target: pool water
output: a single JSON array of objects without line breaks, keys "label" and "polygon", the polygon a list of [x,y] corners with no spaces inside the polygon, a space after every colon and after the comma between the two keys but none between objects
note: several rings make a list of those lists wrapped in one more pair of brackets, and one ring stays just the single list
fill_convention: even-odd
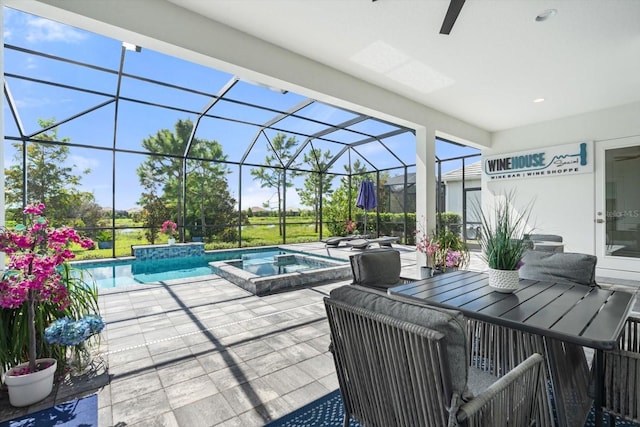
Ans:
[{"label": "pool water", "polygon": [[244,254],[241,259],[235,261],[231,261],[227,264],[262,277],[283,274],[299,271],[304,271],[318,267],[302,260],[294,254],[283,254],[277,251],[267,252],[255,254]]},{"label": "pool water", "polygon": [[207,262],[206,257],[165,259],[164,260],[161,264],[157,261],[114,261],[76,265],[75,267],[90,273],[98,288],[101,289],[164,281],[168,280],[202,276],[213,274]]},{"label": "pool water", "polygon": [[215,274],[208,262],[243,259],[251,260],[246,267],[246,271],[255,271],[257,266],[266,265],[265,259],[273,260],[273,257],[284,256],[284,262],[267,272],[263,268],[260,275],[272,275],[287,271],[285,267],[291,269],[298,268],[316,268],[312,266],[287,266],[287,255],[303,253],[277,248],[255,248],[249,249],[211,252],[199,257],[176,258],[141,261],[132,259],[74,263],[74,267],[89,273],[97,284],[98,289],[104,289],[148,283],[155,283],[168,280],[189,278]]}]

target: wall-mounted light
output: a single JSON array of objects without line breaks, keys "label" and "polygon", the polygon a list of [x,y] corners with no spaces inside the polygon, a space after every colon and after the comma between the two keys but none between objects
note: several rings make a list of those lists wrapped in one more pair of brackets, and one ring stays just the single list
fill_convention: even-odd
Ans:
[{"label": "wall-mounted light", "polygon": [[282,89],[263,83],[255,81],[249,80],[245,80],[245,82],[262,87],[270,90],[276,92],[278,92],[282,94],[287,94],[289,90]]},{"label": "wall-mounted light", "polygon": [[537,98],[532,101],[535,103],[541,103],[545,101],[545,98]]},{"label": "wall-mounted light", "polygon": [[132,43],[124,42],[122,42],[122,45],[125,49],[130,51],[141,52],[141,47]]}]

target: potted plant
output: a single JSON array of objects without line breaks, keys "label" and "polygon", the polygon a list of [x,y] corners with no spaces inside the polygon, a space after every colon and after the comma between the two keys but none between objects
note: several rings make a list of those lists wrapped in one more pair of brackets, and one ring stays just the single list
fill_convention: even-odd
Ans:
[{"label": "potted plant", "polygon": [[347,236],[350,235],[356,234],[358,233],[357,226],[356,222],[355,222],[350,218],[345,221],[345,231]]},{"label": "potted plant", "polygon": [[444,227],[430,235],[425,227],[420,222],[416,231],[416,250],[426,255],[426,266],[421,266],[421,278],[426,278],[436,274],[444,273],[448,270],[462,268],[466,265],[469,259],[469,254],[467,246],[464,242],[454,231]]},{"label": "potted plant", "polygon": [[434,273],[443,273],[449,270],[454,270],[465,267],[469,260],[469,252],[465,243],[456,231],[447,227],[443,227],[436,232],[432,238],[432,245],[435,246],[433,258]]},{"label": "potted plant", "polygon": [[423,220],[417,224],[417,228],[415,232],[416,238],[416,250],[419,252],[424,254],[426,258],[426,266],[420,266],[420,279],[428,278],[433,276],[433,270],[436,264],[436,254],[439,249],[437,243],[433,242],[427,229],[426,220],[423,215]]},{"label": "potted plant", "polygon": [[88,340],[93,336],[101,332],[105,325],[101,317],[95,314],[88,314],[77,320],[74,320],[69,317],[65,317],[55,320],[45,331],[45,338],[48,343],[62,346],[69,349],[70,355],[68,364],[71,370],[71,375],[82,375],[87,371],[91,363],[91,353],[87,345]]},{"label": "potted plant", "polygon": [[96,238],[98,242],[98,249],[112,249],[113,247],[113,243],[112,236],[111,232],[110,232],[106,230],[102,230],[97,233]]},{"label": "potted plant", "polygon": [[518,269],[522,266],[522,258],[527,247],[524,238],[525,232],[528,225],[532,203],[530,203],[522,209],[517,210],[513,203],[514,193],[510,192],[497,198],[491,215],[486,215],[481,209],[478,215],[481,220],[481,231],[479,240],[482,250],[482,255],[489,268],[489,285],[497,291],[502,292],[512,292],[517,288],[519,281]]},{"label": "potted plant", "polygon": [[[60,311],[65,310],[71,303],[64,274],[69,272],[64,268],[65,262],[76,255],[69,249],[70,243],[75,243],[86,249],[93,248],[94,242],[89,239],[81,238],[72,227],[51,228],[47,219],[43,215],[44,203],[26,207],[24,212],[29,220],[27,225],[19,224],[12,230],[4,229],[0,231],[0,251],[5,252],[9,259],[0,283],[0,307],[12,314],[19,314],[13,320],[27,330],[27,346],[28,362],[10,368],[6,373],[5,380],[9,393],[10,403],[15,406],[26,406],[41,400],[50,393],[53,385],[53,377],[57,367],[57,360],[53,358],[38,359],[37,351],[42,331],[38,334],[36,324],[42,325],[41,306],[53,306]],[[20,354],[22,348],[17,348],[15,353]],[[16,347],[16,343],[11,343],[11,347]],[[3,310],[3,317],[8,312]]]},{"label": "potted plant", "polygon": [[168,237],[168,245],[174,245],[175,243],[175,238],[173,237],[176,232],[177,228],[177,224],[176,223],[169,220],[163,222],[161,229],[162,233],[167,235]]}]

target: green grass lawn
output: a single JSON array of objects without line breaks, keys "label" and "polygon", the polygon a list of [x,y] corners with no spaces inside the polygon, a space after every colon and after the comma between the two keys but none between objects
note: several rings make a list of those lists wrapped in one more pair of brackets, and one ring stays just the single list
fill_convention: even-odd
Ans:
[{"label": "green grass lawn", "polygon": [[[277,218],[271,217],[250,217],[250,224],[242,227],[242,247],[274,245],[280,244],[283,240],[277,224]],[[318,241],[320,236],[315,230],[313,218],[307,217],[287,218],[286,239],[287,243],[298,243]],[[115,242],[115,257],[121,257],[131,256],[131,246],[149,244],[142,229],[131,228],[127,230],[117,230]],[[102,249],[84,250],[78,247],[73,249],[76,254],[76,260],[111,258],[114,254],[113,249]],[[205,242],[205,250],[234,248],[238,247],[238,242],[217,242]],[[140,226],[130,219],[116,219],[116,227],[133,227]],[[160,234],[156,240],[155,244],[167,244],[167,236]]]}]

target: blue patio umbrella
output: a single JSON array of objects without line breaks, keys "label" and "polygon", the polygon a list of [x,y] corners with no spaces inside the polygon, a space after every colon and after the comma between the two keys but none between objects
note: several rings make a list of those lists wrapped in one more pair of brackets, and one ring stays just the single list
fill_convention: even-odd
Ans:
[{"label": "blue patio umbrella", "polygon": [[370,180],[365,180],[360,183],[359,193],[356,202],[356,207],[361,208],[365,210],[364,229],[364,234],[367,234],[367,211],[377,207],[377,198],[375,188],[373,182]]}]

